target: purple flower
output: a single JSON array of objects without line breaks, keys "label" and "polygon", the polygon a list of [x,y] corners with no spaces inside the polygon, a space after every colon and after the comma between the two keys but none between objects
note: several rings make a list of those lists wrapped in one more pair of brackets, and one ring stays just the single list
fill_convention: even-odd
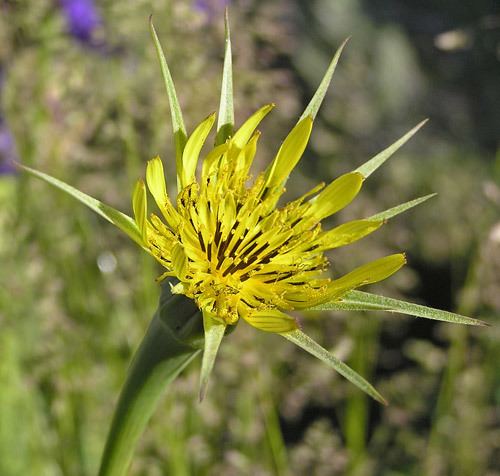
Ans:
[{"label": "purple flower", "polygon": [[17,170],[14,164],[15,161],[17,161],[17,154],[15,146],[14,139],[11,132],[8,128],[6,124],[0,119],[0,175],[6,175],[15,174]]},{"label": "purple flower", "polygon": [[81,42],[92,46],[96,46],[96,40],[95,35],[97,31],[102,24],[102,19],[93,1],[94,0],[61,0],[61,8],[67,24],[68,32],[76,39]]},{"label": "purple flower", "polygon": [[194,8],[199,11],[206,14],[208,20],[210,20],[219,15],[229,4],[231,0],[194,0]]}]

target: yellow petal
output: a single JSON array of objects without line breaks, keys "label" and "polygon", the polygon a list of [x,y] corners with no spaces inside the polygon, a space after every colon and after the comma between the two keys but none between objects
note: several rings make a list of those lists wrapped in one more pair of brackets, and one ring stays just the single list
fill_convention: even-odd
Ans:
[{"label": "yellow petal", "polygon": [[182,155],[182,170],[177,172],[180,173],[180,183],[183,188],[195,181],[195,174],[200,152],[215,122],[215,113],[213,113],[198,125],[188,139]]},{"label": "yellow petal", "polygon": [[348,222],[334,228],[324,233],[318,240],[321,249],[332,249],[346,245],[354,242],[377,230],[385,222],[382,220],[376,220],[362,219]]},{"label": "yellow petal", "polygon": [[336,298],[355,288],[365,285],[375,283],[387,278],[396,272],[407,262],[404,254],[394,254],[376,260],[361,266],[355,269],[342,277],[332,281],[329,286],[330,290],[327,300],[331,300]]},{"label": "yellow petal", "polygon": [[163,167],[161,159],[158,156],[148,161],[146,172],[146,180],[148,188],[152,195],[157,205],[171,228],[175,229],[178,224],[179,220],[178,214],[172,205],[168,196]]},{"label": "yellow petal", "polygon": [[155,200],[158,205],[162,204],[167,198],[167,191],[162,162],[158,155],[152,159],[148,161],[147,165],[146,174],[146,182],[149,189]]},{"label": "yellow petal", "polygon": [[278,152],[273,162],[266,172],[266,180],[264,188],[273,189],[271,188],[282,186],[300,159],[306,147],[311,133],[313,121],[311,117],[306,117],[295,126],[285,139]]},{"label": "yellow petal", "polygon": [[140,231],[144,244],[148,244],[147,235],[147,200],[145,184],[142,180],[138,180],[136,184],[133,192],[132,201],[133,209],[135,220]]},{"label": "yellow petal", "polygon": [[225,144],[218,145],[207,154],[203,161],[202,170],[202,178],[204,182],[214,171],[214,166],[216,162],[222,155],[226,153],[228,148],[228,143],[223,143]]},{"label": "yellow petal", "polygon": [[252,136],[239,155],[235,169],[235,172],[240,174],[245,177],[246,177],[251,166],[257,150],[257,143],[261,135],[259,131],[256,131]]},{"label": "yellow petal", "polygon": [[318,195],[310,201],[311,205],[310,212],[318,221],[335,213],[347,206],[356,196],[361,188],[364,177],[358,172],[352,172],[343,175],[333,181]]},{"label": "yellow petal", "polygon": [[256,310],[242,316],[250,325],[263,331],[279,333],[286,332],[297,329],[298,327],[296,320],[292,317],[280,311],[272,309],[267,310]]},{"label": "yellow petal", "polygon": [[275,106],[274,104],[269,104],[264,106],[257,111],[248,119],[244,123],[238,130],[234,135],[232,139],[232,143],[241,150],[245,146],[260,122]]},{"label": "yellow petal", "polygon": [[173,246],[171,255],[172,267],[176,275],[180,280],[184,280],[186,276],[187,272],[187,258],[183,247],[181,243],[177,243]]}]

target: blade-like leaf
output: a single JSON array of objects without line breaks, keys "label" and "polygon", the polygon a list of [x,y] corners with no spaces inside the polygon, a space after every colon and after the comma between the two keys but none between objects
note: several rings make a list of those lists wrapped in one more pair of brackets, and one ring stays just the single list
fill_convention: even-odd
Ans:
[{"label": "blade-like leaf", "polygon": [[206,392],[210,375],[212,371],[219,347],[225,332],[226,326],[215,320],[213,318],[208,312],[204,311],[203,314],[203,319],[205,336],[205,340],[200,377],[200,382],[199,397],[200,403],[204,398]]},{"label": "blade-like leaf", "polygon": [[432,193],[404,203],[378,213],[368,218],[370,220],[385,220],[389,219],[406,211],[423,203],[429,199],[437,195],[437,193]]},{"label": "blade-like leaf", "polygon": [[315,310],[347,310],[352,311],[356,310],[363,311],[368,310],[372,311],[374,310],[405,314],[413,316],[453,323],[470,325],[487,326],[488,324],[480,320],[449,312],[395,299],[359,291],[351,291],[343,297],[341,301],[327,303],[314,307]]},{"label": "blade-like leaf", "polygon": [[314,120],[327,92],[333,75],[343,50],[350,38],[347,38],[337,50],[322,80],[313,97],[301,116],[298,122],[309,116]]},{"label": "blade-like leaf", "polygon": [[281,335],[303,349],[322,361],[329,366],[338,372],[355,385],[380,403],[387,404],[387,402],[377,390],[368,382],[346,364],[337,358],[300,330],[281,333]]},{"label": "blade-like leaf", "polygon": [[116,226],[125,233],[140,246],[143,247],[143,240],[138,227],[134,220],[130,217],[90,196],[67,184],[49,175],[26,166],[20,165],[25,171],[34,176],[43,180],[53,186],[65,192],[76,199],[101,216]]},{"label": "blade-like leaf", "polygon": [[155,46],[169,100],[172,124],[176,154],[176,164],[178,171],[181,161],[183,152],[187,139],[187,134],[175,88],[162,47],[152,21],[152,17],[150,17],[150,30]]},{"label": "blade-like leaf", "polygon": [[425,119],[394,143],[385,149],[362,165],[355,170],[360,173],[365,177],[369,176],[382,165],[420,129],[427,121],[429,120]]},{"label": "blade-like leaf", "polygon": [[225,10],[225,49],[221,93],[217,127],[216,146],[223,143],[233,134],[234,120],[233,91],[232,64],[232,58],[230,32],[228,9]]}]

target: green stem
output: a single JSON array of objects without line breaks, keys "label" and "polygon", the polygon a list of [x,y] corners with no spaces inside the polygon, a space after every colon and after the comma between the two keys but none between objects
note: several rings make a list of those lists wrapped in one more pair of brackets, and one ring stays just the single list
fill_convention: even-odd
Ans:
[{"label": "green stem", "polygon": [[166,386],[175,379],[178,375],[199,352],[203,341],[203,330],[201,317],[197,309],[191,301],[182,296],[171,296],[167,283],[163,288],[159,306],[137,351],[131,365],[117,405],[102,458],[98,476],[124,476],[131,461],[135,445],[146,426]]}]

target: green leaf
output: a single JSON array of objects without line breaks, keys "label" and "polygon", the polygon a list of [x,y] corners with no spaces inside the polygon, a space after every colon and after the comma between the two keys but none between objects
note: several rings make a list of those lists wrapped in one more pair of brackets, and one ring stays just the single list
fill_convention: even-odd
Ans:
[{"label": "green leaf", "polygon": [[228,9],[225,10],[225,49],[223,70],[220,101],[217,128],[217,133],[215,145],[223,144],[233,133],[234,123],[233,86],[232,67],[232,58],[230,32]]},{"label": "green leaf", "polygon": [[175,88],[162,47],[152,21],[152,15],[150,18],[150,30],[155,46],[169,100],[172,124],[176,154],[176,165],[178,170],[180,170],[182,155],[187,139],[187,134]]},{"label": "green leaf", "polygon": [[311,309],[318,310],[337,310],[360,311],[383,311],[397,313],[458,324],[488,326],[488,324],[480,320],[449,312],[403,301],[360,291],[351,291],[344,296],[341,301],[327,303],[317,306]]},{"label": "green leaf", "polygon": [[99,476],[125,476],[133,455],[133,451],[149,420],[157,406],[166,388],[189,363],[196,357],[200,350],[199,345],[203,335],[200,316],[198,310],[192,301],[183,296],[178,295],[172,296],[165,282],[159,307],[132,361],[116,407],[100,465]]},{"label": "green leaf", "polygon": [[116,226],[125,233],[140,246],[144,247],[140,230],[134,220],[130,217],[90,196],[67,184],[49,175],[26,166],[20,165],[25,171],[34,176],[43,180],[53,186],[63,191],[73,197],[104,218]]},{"label": "green leaf", "polygon": [[203,320],[205,335],[205,341],[200,378],[199,398],[200,402],[204,399],[206,392],[210,375],[212,371],[221,341],[225,334],[226,326],[215,320],[208,312],[204,311],[203,314]]},{"label": "green leaf", "polygon": [[347,38],[337,50],[322,80],[313,97],[301,116],[298,122],[309,116],[314,120],[320,107],[327,92],[334,73],[340,57],[343,50],[350,38]]},{"label": "green leaf", "polygon": [[378,213],[368,218],[370,220],[385,220],[389,219],[406,211],[421,204],[431,198],[437,195],[437,193],[432,193],[404,203]]},{"label": "green leaf", "polygon": [[300,330],[281,333],[281,335],[303,349],[322,361],[330,367],[334,369],[359,388],[376,400],[386,405],[387,401],[382,396],[372,385],[346,364],[337,358]]},{"label": "green leaf", "polygon": [[368,177],[382,165],[420,129],[427,121],[429,120],[425,119],[394,143],[375,156],[365,163],[356,169],[356,171],[361,173],[365,178]]}]

